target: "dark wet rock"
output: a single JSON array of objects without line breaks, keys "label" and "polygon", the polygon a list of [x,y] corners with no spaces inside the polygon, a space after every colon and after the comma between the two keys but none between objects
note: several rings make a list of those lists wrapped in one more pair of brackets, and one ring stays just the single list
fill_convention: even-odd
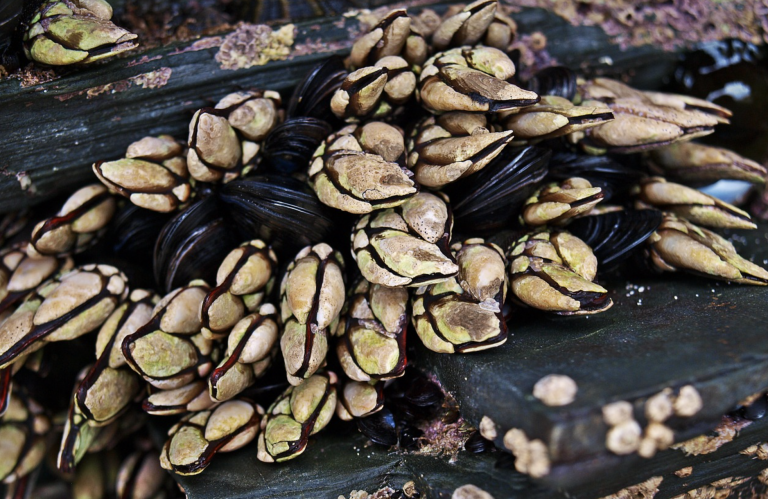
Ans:
[{"label": "dark wet rock", "polygon": [[[565,499],[564,493],[533,484],[530,479],[514,470],[514,461],[508,453],[498,452],[478,454],[460,453],[456,462],[450,463],[448,459],[392,451],[380,446],[366,446],[366,438],[356,431],[344,434],[329,431],[316,434],[307,452],[287,465],[264,464],[257,460],[254,445],[231,453],[221,454],[202,475],[178,478],[191,499],[241,499],[348,496],[352,490],[364,490],[371,493],[385,486],[399,490],[409,481],[413,481],[422,498],[449,498],[455,489],[468,483],[476,485],[498,499]],[[682,451],[670,449],[659,454],[652,460],[636,459],[632,465],[624,461],[620,471],[607,474],[587,487],[568,490],[574,499],[592,499],[607,495],[655,476],[664,478],[654,499],[667,499],[720,479],[736,476],[755,476],[766,464],[762,461],[738,452],[768,437],[768,418],[744,427],[738,439],[710,454],[686,457]],[[693,466],[693,474],[683,481],[674,473],[687,466]]]},{"label": "dark wet rock", "polygon": [[[701,397],[701,408],[690,415],[674,414],[662,422],[673,431],[676,443],[713,429],[723,415],[748,396],[765,390],[768,377],[768,342],[764,325],[768,317],[768,289],[734,285],[671,273],[662,279],[653,277],[604,283],[616,305],[604,314],[581,317],[549,317],[531,310],[515,309],[509,320],[510,339],[499,348],[465,355],[439,355],[421,347],[411,358],[418,359],[417,366],[434,374],[460,404],[462,415],[477,427],[484,415],[492,419],[496,432],[495,445],[503,449],[503,437],[510,428],[520,428],[529,440],[539,439],[548,447],[552,470],[541,481],[552,486],[570,488],[603,479],[604,475],[654,462],[639,457],[636,452],[621,457],[606,450],[606,433],[609,428],[603,420],[602,407],[612,402],[628,401],[641,428],[647,428],[646,400],[669,387],[674,398],[683,386],[692,386]],[[531,394],[537,381],[548,374],[568,375],[578,387],[574,402],[560,407],[547,406]],[[742,254],[759,264],[768,257],[768,229],[764,226],[747,236],[732,238]]]},{"label": "dark wet rock", "polygon": [[366,446],[366,437],[357,432],[344,436],[322,432],[314,436],[307,452],[287,465],[261,463],[257,459],[253,445],[231,453],[221,454],[202,475],[178,478],[190,499],[204,499],[311,498],[335,498],[342,494],[347,498],[352,490],[364,490],[371,493],[387,485],[398,491],[407,481],[414,481],[423,498],[450,497],[454,489],[469,482],[476,484],[497,498],[519,498],[542,499],[552,497],[549,491],[533,485],[523,475],[493,468],[494,457],[490,454],[474,455],[463,452],[456,463],[449,463],[447,458],[439,458],[394,452],[379,446]]}]

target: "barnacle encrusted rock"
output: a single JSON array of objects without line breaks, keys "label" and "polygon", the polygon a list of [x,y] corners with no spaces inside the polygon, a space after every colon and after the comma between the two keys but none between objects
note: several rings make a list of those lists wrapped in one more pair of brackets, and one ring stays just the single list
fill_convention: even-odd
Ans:
[{"label": "barnacle encrusted rock", "polygon": [[450,112],[437,117],[432,116],[424,118],[414,129],[408,141],[407,164],[415,173],[416,179],[420,184],[434,188],[438,188],[479,171],[494,159],[509,144],[513,137],[510,131],[491,132],[487,129],[491,126],[484,115],[461,112]]},{"label": "barnacle encrusted rock", "polygon": [[337,395],[336,415],[342,420],[349,421],[355,418],[366,417],[382,409],[384,400],[383,387],[383,383],[380,382],[373,385],[366,382],[354,381],[347,381],[342,389]]},{"label": "barnacle encrusted rock", "polygon": [[534,105],[517,109],[501,114],[503,120],[504,128],[513,132],[515,136],[515,143],[533,143],[578,132],[594,127],[601,126],[614,118],[610,108],[602,102],[592,101],[588,105],[576,106],[568,99],[558,96],[541,96],[540,102]]},{"label": "barnacle encrusted rock", "polygon": [[276,351],[278,340],[280,322],[277,308],[268,302],[260,306],[257,313],[253,313],[240,320],[233,328],[227,339],[227,346],[225,354],[218,366],[210,375],[208,382],[211,399],[215,401],[224,401],[233,397],[255,382],[266,370],[270,366]]},{"label": "barnacle encrusted rock", "polygon": [[142,403],[142,409],[147,413],[151,415],[158,415],[162,416],[180,414],[199,411],[211,408],[216,402],[209,396],[207,383],[203,379],[198,379],[188,384],[175,389],[161,390],[154,390]]},{"label": "barnacle encrusted rock", "polygon": [[538,380],[533,388],[533,396],[542,401],[545,405],[552,406],[562,406],[567,405],[574,401],[578,388],[574,380],[566,375],[550,374]]},{"label": "barnacle encrusted rock", "polygon": [[0,420],[0,472],[0,480],[5,483],[11,483],[28,474],[40,464],[45,456],[46,448],[46,435],[50,428],[51,424],[42,406],[32,399],[13,394],[11,398],[7,411]]},{"label": "barnacle encrusted rock", "polygon": [[117,26],[111,22],[112,8],[105,0],[45,0],[36,10],[23,37],[25,53],[29,59],[46,65],[59,66],[78,64],[86,64],[114,56],[137,47],[137,35]]},{"label": "barnacle encrusted rock", "polygon": [[[366,34],[356,40],[352,47],[349,59],[350,66],[355,69],[374,64],[383,57],[401,55],[405,49],[414,51],[417,47],[406,47],[417,42],[412,39],[414,35],[411,28],[411,20],[405,9],[397,9],[388,13]],[[424,39],[420,37],[422,48],[426,49]]]},{"label": "barnacle encrusted rock", "polygon": [[545,443],[538,439],[529,439],[522,429],[512,428],[505,433],[503,440],[504,445],[515,457],[515,469],[521,473],[529,475],[534,478],[540,478],[549,474],[550,468],[550,460],[548,451]]},{"label": "barnacle encrusted rock", "polygon": [[639,448],[641,439],[642,430],[640,426],[634,418],[632,405],[628,402],[624,401],[618,401],[606,405],[602,408],[603,420],[610,427],[606,436],[606,448],[615,454],[621,455],[633,453]]},{"label": "barnacle encrusted rock", "polygon": [[203,280],[193,280],[187,286],[176,289],[162,298],[153,311],[153,318],[132,334],[126,336],[122,344],[122,350],[128,365],[154,387],[161,389],[175,389],[188,384],[194,380],[207,375],[212,366],[211,354],[214,344],[200,333],[201,327],[199,312],[201,304],[210,288]]},{"label": "barnacle encrusted rock", "polygon": [[341,86],[334,94],[331,101],[331,110],[337,117],[353,121],[364,118],[379,118],[384,117],[392,113],[394,107],[404,104],[410,99],[416,88],[416,76],[405,59],[395,55],[384,57],[371,66],[364,67],[349,74],[345,79]]},{"label": "barnacle encrusted rock", "polygon": [[506,261],[501,248],[476,237],[454,245],[452,249],[459,266],[458,276],[449,278],[442,282],[418,288],[412,296],[413,322],[415,330],[426,347],[440,353],[471,352],[495,347],[505,343],[507,336],[507,328],[501,309],[506,296],[507,280],[505,273]]},{"label": "barnacle encrusted rock", "polygon": [[258,449],[257,456],[260,461],[268,463],[281,462],[295,458],[304,452],[311,436],[324,428],[330,421],[335,411],[337,397],[336,390],[337,376],[331,371],[312,375],[300,385],[290,387],[271,405],[261,423],[261,432],[258,438]]},{"label": "barnacle encrusted rock", "polygon": [[605,311],[614,304],[607,294],[607,290],[594,282],[597,271],[597,260],[588,245],[568,232],[546,229],[540,229],[522,237],[511,245],[507,253],[509,268],[510,288],[517,301],[529,306],[562,315],[594,313]]},{"label": "barnacle encrusted rock", "polygon": [[121,463],[116,479],[116,490],[119,497],[126,497],[130,491],[135,491],[133,496],[138,499],[146,497],[155,497],[163,492],[163,488],[167,486],[167,474],[160,465],[159,452],[152,450],[150,451],[138,451],[131,454]]},{"label": "barnacle encrusted rock", "polygon": [[63,255],[68,253],[81,251],[91,244],[96,242],[96,237],[102,233],[104,228],[111,219],[116,209],[115,199],[102,184],[93,184],[80,189],[70,196],[56,215],[40,222],[33,228],[31,238],[27,248],[29,256],[35,258],[45,255]]},{"label": "barnacle encrusted rock", "polygon": [[406,362],[406,334],[408,322],[408,291],[401,287],[387,287],[377,284],[372,284],[361,277],[353,285],[335,334],[340,337],[336,349],[339,361],[346,375],[355,381],[385,380],[401,376],[405,372]]},{"label": "barnacle encrusted rock", "polygon": [[32,293],[25,300],[7,320],[0,325],[0,369],[10,366],[22,356],[33,352],[41,348],[47,343],[74,339],[99,327],[126,296],[128,291],[126,277],[114,267],[103,265],[84,265],[56,279],[43,283]]},{"label": "barnacle encrusted rock", "polygon": [[520,219],[524,224],[535,227],[547,224],[558,225],[580,215],[587,213],[604,198],[601,187],[593,187],[588,180],[578,177],[574,177],[561,182],[544,185],[525,201],[524,207]]},{"label": "barnacle encrusted rock", "polygon": [[[536,106],[537,88],[518,76],[506,57],[516,29],[494,0],[479,0],[468,6],[453,6],[441,26],[426,24],[424,31],[402,9],[388,14],[355,47],[347,69],[354,71],[332,104],[339,117],[360,122],[328,138],[308,166],[308,155],[331,130],[329,100],[347,73],[338,57],[311,73],[288,107],[289,123],[277,135],[270,132],[282,119],[279,96],[255,91],[232,92],[214,107],[197,112],[192,124],[190,161],[196,176],[190,181],[180,167],[185,148],[167,137],[149,138],[132,145],[116,171],[97,170],[105,184],[144,207],[168,212],[204,201],[224,224],[285,244],[270,226],[256,231],[256,211],[281,218],[290,210],[304,210],[301,239],[319,241],[309,230],[323,207],[295,200],[273,203],[257,193],[247,168],[284,169],[282,154],[295,146],[303,163],[294,169],[297,183],[308,180],[324,204],[362,215],[352,237],[353,254],[363,274],[351,291],[346,308],[343,260],[328,245],[319,244],[302,252],[286,271],[277,308],[269,302],[277,261],[261,240],[234,250],[219,270],[214,290],[195,282],[159,305],[153,318],[146,303],[138,320],[126,306],[110,317],[98,342],[97,364],[83,373],[68,424],[83,430],[72,452],[75,458],[106,447],[111,435],[124,436],[112,422],[135,397],[140,380],[123,365],[128,362],[154,385],[143,394],[143,411],[157,416],[196,411],[174,428],[158,462],[181,474],[199,473],[217,450],[231,450],[253,438],[261,427],[257,458],[267,462],[288,460],[302,453],[315,432],[327,424],[334,409],[341,419],[368,418],[384,407],[384,384],[411,400],[407,381],[390,379],[403,374],[410,293],[416,331],[430,349],[441,351],[470,351],[500,345],[506,337],[503,307],[508,280],[513,279],[517,301],[564,314],[600,312],[612,304],[595,279],[597,264],[593,254],[560,230],[529,234],[520,251],[512,247],[508,274],[504,251],[481,240],[467,240],[448,251],[452,228],[451,207],[441,193],[418,193],[417,178],[433,190],[490,166],[476,177],[449,187],[459,201],[467,184],[479,218],[493,219],[506,208],[516,218],[518,205],[533,192],[546,173],[550,147],[534,148],[546,157],[532,162],[524,153],[504,151],[515,130],[526,143],[571,134],[565,140],[599,151],[600,132],[587,129],[613,116],[609,106],[615,102],[547,96]],[[675,437],[666,420],[695,416],[703,400],[690,385],[676,393],[672,389],[605,409],[608,450],[648,457],[671,444]],[[428,440],[427,452],[458,451],[470,431],[452,404],[444,404],[447,414],[422,427],[424,438],[392,407],[357,425],[392,422],[396,443],[404,449]],[[537,194],[525,210],[531,225],[554,225],[592,210],[602,179],[589,177],[589,185],[576,178]],[[546,440],[542,432],[511,430],[503,438],[520,471],[541,478],[562,459],[556,440]],[[259,408],[248,400],[236,400],[273,362],[279,338],[291,385],[259,426]],[[227,39],[217,58],[225,66],[238,67],[260,57],[257,40],[269,28],[245,26]],[[571,378],[549,375],[533,386],[533,396],[551,407],[572,403],[577,389]],[[419,110],[405,107],[417,87],[417,74],[422,78],[417,98],[435,115],[424,121],[406,149],[401,130],[371,117],[418,118]],[[0,315],[5,298],[21,291],[6,286],[24,262],[17,250],[0,254]],[[692,100],[645,93],[633,118],[656,106],[689,111],[701,104]],[[329,333],[336,333],[340,366],[352,379],[336,385],[336,376],[323,371]],[[128,493],[141,475],[139,456],[131,457],[117,490]],[[36,285],[56,273],[54,256],[36,260]],[[467,484],[452,492],[455,499],[493,499],[478,486]],[[423,36],[432,37],[438,47],[459,47],[438,55],[421,71],[429,49]],[[0,394],[5,394],[12,372],[21,367],[23,353],[0,374]],[[501,428],[484,416],[478,427],[483,438],[496,439]],[[158,242],[157,251],[186,258],[186,247],[177,253],[168,239]],[[67,253],[84,248],[82,241],[63,238]],[[270,172],[260,191],[283,187]],[[93,452],[75,479],[76,486],[95,460]],[[485,230],[474,220],[460,228],[471,234]],[[219,186],[198,183],[235,180],[240,175],[244,181]],[[493,446],[474,435],[475,451]],[[326,221],[343,227],[345,215]],[[155,479],[164,473],[156,468],[147,471]],[[209,245],[212,255],[227,243]],[[76,431],[65,431],[65,440],[77,438]],[[509,85],[524,80],[527,91]],[[159,262],[155,275],[169,274]],[[269,387],[251,390],[261,398]],[[411,294],[403,285],[421,286]],[[405,497],[417,496],[412,484]],[[685,136],[702,132],[686,128]],[[51,253],[63,261],[61,249]]]},{"label": "barnacle encrusted rock", "polygon": [[457,48],[438,53],[425,62],[423,70],[419,77],[419,97],[423,106],[432,113],[439,113],[453,111],[484,112],[496,112],[534,104],[540,100],[536,93],[522,89],[506,81],[515,75],[515,65],[503,51],[490,47],[477,46]]},{"label": "barnacle encrusted rock", "polygon": [[142,289],[133,289],[129,295],[128,299],[113,312],[98,332],[96,347],[96,363],[83,375],[83,380],[76,389],[74,399],[74,412],[93,424],[102,425],[111,422],[123,412],[141,387],[138,376],[127,366],[121,349],[123,339],[150,320],[153,307],[159,301],[159,297],[150,291]]},{"label": "barnacle encrusted rock", "polygon": [[605,78],[596,78],[582,83],[579,87],[579,95],[583,100],[580,104],[584,106],[591,105],[594,100],[603,102],[609,106],[614,115],[614,120],[586,131],[586,140],[582,143],[588,151],[597,153],[608,151],[619,153],[630,153],[664,146],[680,141],[686,141],[712,133],[716,124],[727,123],[731,113],[726,109],[705,100],[680,95],[638,91],[618,81]]},{"label": "barnacle encrusted rock", "polygon": [[307,378],[311,377],[324,362],[328,347],[328,332],[336,330],[336,323],[345,301],[344,264],[342,255],[323,242],[314,246],[308,246],[301,250],[290,264],[283,278],[280,289],[281,299],[280,311],[283,328],[280,343],[289,382],[294,385],[299,385]]},{"label": "barnacle encrusted rock", "polygon": [[324,204],[351,213],[360,214],[369,213],[375,210],[393,207],[404,203],[418,192],[418,186],[411,178],[414,174],[403,166],[405,149],[403,136],[400,130],[388,124],[374,121],[361,126],[350,125],[331,135],[315,152],[308,172],[310,184]]},{"label": "barnacle encrusted rock", "polygon": [[654,207],[674,214],[696,224],[714,228],[733,229],[755,229],[756,227],[748,213],[730,204],[686,186],[667,181],[661,177],[651,177],[640,182],[637,188],[637,204],[639,208]]},{"label": "barnacle encrusted rock", "polygon": [[155,211],[164,212],[174,211],[191,197],[191,186],[189,181],[184,147],[169,135],[161,135],[157,137],[146,137],[129,145],[124,159],[107,162],[101,161],[93,164],[93,170],[96,175],[111,191],[126,197],[135,205]]},{"label": "barnacle encrusted rock", "polygon": [[190,175],[197,180],[207,182],[229,181],[239,176],[242,170],[252,162],[260,149],[259,143],[282,119],[282,114],[279,109],[281,102],[279,93],[269,90],[261,91],[252,90],[232,93],[221,99],[214,108],[204,108],[197,111],[190,122],[188,140],[187,165]]},{"label": "barnacle encrusted rock", "polygon": [[703,182],[713,182],[723,179],[742,180],[764,185],[768,171],[763,165],[728,150],[692,142],[683,142],[650,151],[649,155],[652,162],[652,166],[658,169],[665,176],[675,179],[696,184]]},{"label": "barnacle encrusted rock", "polygon": [[497,436],[496,424],[494,422],[491,418],[487,416],[483,416],[478,426],[478,430],[483,437],[488,440],[493,441]]},{"label": "barnacle encrusted rock", "polygon": [[666,214],[661,224],[648,240],[650,260],[659,271],[673,271],[682,270],[712,278],[731,281],[745,284],[764,285],[768,284],[768,271],[738,255],[732,243],[714,232],[696,225],[672,214]]},{"label": "barnacle encrusted rock", "polygon": [[214,453],[232,451],[238,449],[251,442],[257,435],[263,411],[261,407],[243,399],[227,401],[212,409],[189,414],[169,430],[169,438],[163,447],[160,458],[160,464],[165,469],[181,475],[192,475],[201,473],[210,463]]},{"label": "barnacle encrusted rock", "polygon": [[273,249],[259,238],[242,244],[227,255],[217,270],[216,287],[209,292],[201,304],[200,315],[203,336],[209,339],[216,339],[225,337],[236,323],[248,312],[252,312],[256,310],[266,295],[270,294],[274,285],[278,261]]},{"label": "barnacle encrusted rock", "polygon": [[443,50],[452,46],[474,45],[479,42],[493,22],[498,8],[498,2],[494,0],[477,0],[469,4],[456,14],[443,21],[432,36],[432,45],[438,50]]},{"label": "barnacle encrusted rock", "polygon": [[444,195],[421,192],[402,205],[361,217],[355,225],[351,237],[353,255],[362,274],[369,282],[391,287],[404,286],[418,286],[442,281],[456,274],[459,269],[448,247],[453,225],[453,218]]}]

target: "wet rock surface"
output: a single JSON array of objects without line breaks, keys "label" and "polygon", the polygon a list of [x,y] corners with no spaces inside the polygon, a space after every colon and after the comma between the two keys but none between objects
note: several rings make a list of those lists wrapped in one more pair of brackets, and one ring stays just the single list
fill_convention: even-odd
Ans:
[{"label": "wet rock surface", "polygon": [[[324,432],[317,435],[311,445],[311,451],[285,466],[264,465],[257,460],[255,451],[250,447],[222,456],[207,469],[205,474],[195,477],[180,477],[179,481],[191,499],[199,498],[220,499],[238,499],[268,497],[335,497],[348,494],[353,490],[376,491],[386,484],[398,491],[407,481],[414,481],[418,490],[426,492],[428,497],[440,497],[443,492],[448,498],[454,489],[468,482],[477,484],[496,497],[507,497],[515,491],[526,492],[519,497],[546,497],[546,491],[531,485],[525,476],[503,469],[494,469],[495,458],[489,454],[478,456],[463,453],[457,462],[452,464],[443,458],[392,453],[379,446],[366,447],[366,438],[354,430],[341,437],[335,423]],[[536,492],[541,495],[527,495]]]},{"label": "wet rock surface", "polygon": [[[768,339],[765,335],[767,289],[742,287],[674,274],[662,280],[652,277],[603,282],[616,304],[609,312],[595,316],[560,318],[517,308],[508,323],[511,336],[505,345],[493,350],[449,358],[418,347],[419,367],[433,373],[457,399],[463,416],[476,426],[485,415],[495,422],[497,447],[503,447],[505,433],[512,428],[521,429],[529,439],[541,439],[547,446],[552,471],[541,479],[552,486],[570,487],[596,479],[609,470],[645,462],[631,448],[628,457],[620,457],[606,449],[607,424],[603,409],[608,404],[624,400],[632,405],[632,417],[644,431],[654,419],[673,431],[676,443],[712,429],[742,399],[763,389],[768,369]],[[550,408],[532,394],[537,381],[549,374],[567,375],[577,383],[578,391],[572,403]],[[768,231],[765,226],[745,237],[740,234],[730,237],[746,256],[759,263],[768,257]],[[666,389],[674,408],[660,418],[649,413],[648,399]],[[702,403],[681,408],[692,400],[679,396],[684,385],[683,395],[698,392]]]},{"label": "wet rock surface", "polygon": [[[501,452],[497,451],[480,454],[460,453],[455,463],[446,458],[391,452],[380,446],[366,446],[366,439],[351,426],[340,425],[338,420],[311,442],[311,451],[292,461],[289,466],[273,466],[260,463],[252,446],[219,456],[202,475],[177,478],[190,499],[245,499],[295,497],[348,497],[351,490],[364,490],[371,493],[387,486],[397,491],[412,480],[423,498],[449,498],[455,489],[467,484],[474,484],[496,498],[523,498],[538,499],[566,497],[564,492],[532,483],[528,477],[497,463]],[[768,437],[768,421],[762,420],[742,429],[739,437],[712,454],[686,457],[683,451],[671,449],[661,453],[651,460],[634,459],[632,463],[623,460],[621,470],[604,474],[601,480],[585,486],[569,489],[567,494],[578,499],[603,497],[656,476],[662,477],[655,499],[672,498],[691,489],[708,485],[716,481],[735,476],[754,476],[768,464],[752,455],[741,452]],[[681,477],[674,472],[690,466],[692,475]],[[577,467],[584,471],[590,463]],[[601,459],[601,463],[609,463],[612,459]]]}]

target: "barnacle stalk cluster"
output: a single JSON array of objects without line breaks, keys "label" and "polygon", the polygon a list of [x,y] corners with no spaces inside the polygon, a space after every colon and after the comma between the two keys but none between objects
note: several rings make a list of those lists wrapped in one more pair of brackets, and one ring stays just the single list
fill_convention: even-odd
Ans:
[{"label": "barnacle stalk cluster", "polygon": [[[521,307],[564,316],[603,313],[613,306],[600,266],[635,259],[659,271],[683,271],[744,284],[768,285],[768,272],[738,255],[733,245],[710,229],[755,229],[748,213],[684,184],[727,177],[765,184],[765,168],[731,152],[687,142],[726,122],[730,112],[710,103],[682,96],[640,91],[609,79],[582,80],[566,68],[548,68],[529,81],[521,81],[507,52],[517,28],[494,0],[479,0],[447,16],[431,33],[423,31],[404,9],[390,12],[354,45],[347,61],[332,57],[310,72],[284,107],[280,93],[259,88],[235,92],[192,115],[186,140],[166,135],[144,138],[127,146],[125,157],[92,164],[99,182],[76,191],[54,214],[8,217],[0,225],[4,247],[0,256],[0,401],[0,431],[15,451],[0,455],[0,479],[16,481],[39,465],[50,420],[25,387],[12,385],[19,369],[34,370],[41,352],[95,331],[95,361],[80,372],[65,415],[57,465],[65,474],[107,466],[89,458],[145,424],[141,414],[181,417],[161,450],[153,451],[138,437],[116,485],[124,491],[127,479],[145,479],[154,493],[164,487],[158,467],[184,475],[202,473],[217,453],[235,450],[255,441],[258,460],[274,464],[298,457],[334,416],[353,421],[377,444],[414,446],[414,416],[431,416],[444,397],[437,388],[423,388],[421,397],[395,396],[391,389],[407,371],[406,338],[416,336],[430,351],[459,355],[501,346],[518,326],[515,317]],[[47,1],[28,37],[30,54],[41,61],[52,61],[61,52],[84,63],[124,49],[131,36],[114,31],[106,50],[93,45],[54,47],[59,23],[107,23],[109,15],[99,2]],[[282,395],[264,399],[260,379],[276,371]],[[601,153],[627,154],[648,151],[629,164]],[[514,231],[503,243],[496,237],[501,230]]]},{"label": "barnacle stalk cluster", "polygon": [[34,13],[23,36],[23,46],[25,54],[30,60],[41,64],[53,66],[63,66],[75,64],[86,64],[105,59],[138,47],[137,36],[111,22],[112,6],[104,0],[44,0]]}]

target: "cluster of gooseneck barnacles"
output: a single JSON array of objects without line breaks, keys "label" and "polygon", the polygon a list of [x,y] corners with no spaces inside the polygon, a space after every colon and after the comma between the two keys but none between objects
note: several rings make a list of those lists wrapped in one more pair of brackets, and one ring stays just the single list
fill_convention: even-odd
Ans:
[{"label": "cluster of gooseneck barnacles", "polygon": [[[135,425],[137,409],[155,416],[182,415],[154,463],[182,475],[202,472],[216,453],[238,449],[256,439],[258,459],[271,463],[296,458],[335,415],[344,420],[358,419],[374,441],[391,445],[418,440],[412,421],[443,399],[431,390],[390,389],[406,371],[406,338],[409,328],[430,351],[465,354],[502,345],[514,324],[514,306],[563,315],[603,313],[613,305],[607,289],[597,281],[601,271],[630,260],[661,272],[683,271],[738,283],[766,285],[768,272],[738,255],[733,245],[710,228],[755,229],[748,213],[686,185],[729,178],[764,184],[766,169],[731,152],[690,142],[728,121],[729,111],[709,102],[685,96],[641,91],[607,78],[581,79],[564,67],[545,68],[529,81],[518,81],[508,51],[515,24],[500,12],[496,0],[480,0],[448,13],[432,33],[414,23],[405,10],[393,10],[353,45],[349,59],[331,58],[314,68],[296,89],[286,107],[277,91],[238,91],[193,114],[186,143],[169,136],[147,137],[129,145],[124,158],[92,165],[100,183],[80,188],[55,214],[38,222],[25,239],[23,219],[7,217],[3,229],[10,242],[0,257],[0,366],[3,374],[1,479],[18,481],[42,462],[49,423],[44,410],[13,382],[20,369],[34,370],[42,352],[96,330],[96,360],[79,376],[63,426],[57,466],[67,473]],[[251,395],[262,377],[283,365],[289,385],[265,410]],[[31,54],[45,50],[45,31],[31,39]],[[155,280],[146,278],[152,260]]]}]

